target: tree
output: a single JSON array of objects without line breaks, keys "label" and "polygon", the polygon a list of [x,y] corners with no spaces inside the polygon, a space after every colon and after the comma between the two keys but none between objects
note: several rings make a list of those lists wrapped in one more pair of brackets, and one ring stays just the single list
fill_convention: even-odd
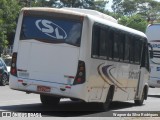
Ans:
[{"label": "tree", "polygon": [[139,14],[140,14],[147,17],[154,14],[155,16],[157,13],[160,14],[160,2],[159,2],[152,0],[113,0],[112,11],[113,9],[114,13],[118,14],[121,13],[122,15],[131,16],[138,13]]},{"label": "tree", "polygon": [[160,2],[159,2],[152,0],[146,0],[140,1],[142,0],[135,0],[140,4],[136,7],[138,8],[137,12],[142,15],[142,16],[148,20],[157,20],[160,16]]},{"label": "tree", "polygon": [[95,6],[95,10],[102,12],[106,12],[105,8],[107,3],[109,3],[109,0],[97,0],[94,2]]},{"label": "tree", "polygon": [[20,8],[20,6],[18,4],[17,0],[1,0],[0,3],[0,45],[2,49],[7,46],[9,40],[7,41],[7,35],[8,35],[13,32],[15,31],[16,25],[16,20],[18,16]]},{"label": "tree", "polygon": [[[34,1],[30,1],[30,7],[31,6],[47,7],[54,7],[58,8],[67,7],[82,8],[89,9],[95,9],[99,10],[104,11],[105,7],[105,4],[109,1],[107,0],[32,0]],[[24,5],[29,5],[26,1],[27,0],[22,0],[26,2],[25,3]]]},{"label": "tree", "polygon": [[137,12],[136,1],[137,0],[125,0],[122,2],[123,14],[124,15],[131,16]]},{"label": "tree", "polygon": [[122,0],[114,0],[112,1],[113,3],[111,7],[115,15],[116,14],[123,14],[122,11],[123,13],[122,6]]},{"label": "tree", "polygon": [[119,19],[119,23],[132,28],[139,30],[143,32],[145,32],[145,29],[147,25],[147,22],[150,21],[156,20],[157,22],[160,21],[160,2],[159,2],[152,0],[113,0],[112,11],[113,9],[114,15],[112,15],[118,19]]},{"label": "tree", "polygon": [[87,6],[87,5],[90,6],[92,5],[94,0],[39,0],[32,2],[31,5],[32,6],[47,7],[54,7],[58,8],[67,7],[80,7],[81,8]]},{"label": "tree", "polygon": [[146,20],[141,17],[143,16],[139,15],[133,15],[130,17],[126,16],[122,16],[119,20],[119,22],[118,20],[119,24],[121,24],[125,26],[127,26],[134,29],[144,32],[145,32],[147,25],[148,24]]}]

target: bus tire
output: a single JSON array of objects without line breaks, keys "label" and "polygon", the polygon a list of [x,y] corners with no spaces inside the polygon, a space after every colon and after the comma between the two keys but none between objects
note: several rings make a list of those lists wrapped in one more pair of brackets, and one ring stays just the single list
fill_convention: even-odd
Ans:
[{"label": "bus tire", "polygon": [[100,103],[100,108],[101,106],[102,111],[104,111],[108,110],[109,107],[111,102],[112,102],[113,97],[114,93],[114,86],[111,86],[109,90],[107,95],[106,100],[104,103]]},{"label": "bus tire", "polygon": [[80,99],[72,98],[69,99],[72,101],[76,101],[74,102],[80,101]]},{"label": "bus tire", "polygon": [[58,97],[51,96],[43,95],[40,94],[40,99],[42,104],[45,105],[56,105],[60,102],[60,98]]},{"label": "bus tire", "polygon": [[146,86],[143,90],[143,92],[140,100],[134,100],[135,104],[135,105],[139,106],[143,105],[144,99],[145,101],[145,97],[147,93],[146,89],[147,91]]}]

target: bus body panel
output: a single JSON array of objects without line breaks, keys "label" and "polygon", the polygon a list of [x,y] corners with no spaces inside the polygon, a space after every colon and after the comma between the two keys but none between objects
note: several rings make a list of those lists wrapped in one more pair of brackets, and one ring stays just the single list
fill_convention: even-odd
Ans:
[{"label": "bus body panel", "polygon": [[[19,51],[18,49],[17,68],[21,71],[18,71],[18,77],[31,79],[32,80],[39,80],[43,81],[52,82],[63,84],[72,84],[74,79],[73,79],[69,81],[68,80],[67,76],[71,76],[75,77],[76,75],[77,68],[78,62],[79,52],[79,48],[70,46],[71,45],[53,45],[41,43],[33,42],[32,43],[32,39],[30,42],[24,42],[22,41],[19,46],[20,46]],[[65,49],[61,49],[65,47]],[[59,68],[64,68],[62,69]],[[29,75],[27,76],[24,75]]]},{"label": "bus body panel", "polygon": [[[81,89],[85,87],[79,85],[75,86],[70,86],[70,88],[65,88],[69,86],[62,84],[52,83],[41,81],[40,80],[37,84],[37,81],[33,80],[23,79],[23,84],[24,83],[28,84],[25,87],[22,83],[22,82],[17,82],[18,81],[16,77],[12,76],[12,80],[10,82],[10,88],[14,89],[15,90],[23,91],[28,93],[32,93],[41,94],[51,95],[54,96],[52,95],[58,96],[63,98],[67,97],[66,98],[70,97],[68,98],[77,98],[82,100],[87,101],[87,99],[85,99],[86,94],[80,94],[86,92],[85,89]],[[51,91],[46,93],[47,92],[43,92],[37,91],[37,86],[47,86],[51,88]],[[60,90],[63,88],[67,90],[64,91]]]}]

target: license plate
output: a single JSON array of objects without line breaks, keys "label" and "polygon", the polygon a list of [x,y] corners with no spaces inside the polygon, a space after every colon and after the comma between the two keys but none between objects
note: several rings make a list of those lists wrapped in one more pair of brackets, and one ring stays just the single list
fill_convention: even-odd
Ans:
[{"label": "license plate", "polygon": [[19,77],[25,78],[29,78],[29,73],[27,72],[18,72]]},{"label": "license plate", "polygon": [[51,90],[51,88],[46,86],[37,86],[37,91],[40,92],[50,92]]}]

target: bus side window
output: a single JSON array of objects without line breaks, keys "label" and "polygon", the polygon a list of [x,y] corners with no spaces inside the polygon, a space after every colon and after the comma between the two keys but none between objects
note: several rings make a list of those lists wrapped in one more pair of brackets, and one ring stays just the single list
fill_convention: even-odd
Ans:
[{"label": "bus side window", "polygon": [[99,40],[100,28],[96,25],[94,25],[92,35],[92,57],[94,58],[98,58],[99,56]]},{"label": "bus side window", "polygon": [[113,56],[114,60],[118,61],[119,59],[119,41],[120,43],[119,38],[120,40],[119,36],[119,32],[118,31],[114,31],[114,37],[113,50]]},{"label": "bus side window", "polygon": [[92,38],[92,57],[94,58],[103,59],[107,59],[106,43],[107,35],[107,30],[106,28],[101,26],[102,25],[94,25],[93,29]]},{"label": "bus side window", "polygon": [[130,50],[129,54],[130,58],[130,63],[134,63],[134,53],[135,43],[134,39],[135,37],[131,35],[130,38],[130,49],[129,52]]},{"label": "bus side window", "polygon": [[123,61],[124,59],[124,49],[125,41],[124,43],[125,39],[125,34],[122,32],[121,31],[119,38],[119,57],[120,61]]},{"label": "bus side window", "polygon": [[144,41],[142,45],[142,49],[141,62],[141,67],[145,67],[145,58],[146,54],[145,56],[146,49]]},{"label": "bus side window", "polygon": [[140,60],[142,49],[142,41],[139,41],[139,40],[138,36],[135,40],[135,47],[134,52],[135,56],[134,54],[135,58],[135,62],[136,64],[140,64]]},{"label": "bus side window", "polygon": [[107,55],[108,59],[111,59],[109,60],[113,59],[113,45],[114,33],[113,29],[109,29],[107,33],[107,44],[106,42],[107,46]]},{"label": "bus side window", "polygon": [[128,35],[125,35],[125,40],[124,53],[124,60],[125,62],[129,62],[129,56],[130,48],[129,50],[130,46],[130,41]]},{"label": "bus side window", "polygon": [[100,37],[99,42],[100,42],[99,45],[100,45],[99,48],[99,57],[103,59],[107,59],[107,56],[106,51],[107,53],[106,48],[106,43],[107,33],[106,35],[107,32],[105,31],[108,31],[103,28],[101,28],[100,31],[100,35],[99,39]]},{"label": "bus side window", "polygon": [[145,59],[145,66],[148,71],[150,71],[149,61],[149,57],[148,44],[146,44]]},{"label": "bus side window", "polygon": [[[148,52],[149,54],[148,50],[148,46],[147,42],[143,42],[142,49],[141,63],[141,67],[145,67],[148,71],[150,71],[149,60]],[[144,41],[144,40],[143,39],[143,41]]]}]

